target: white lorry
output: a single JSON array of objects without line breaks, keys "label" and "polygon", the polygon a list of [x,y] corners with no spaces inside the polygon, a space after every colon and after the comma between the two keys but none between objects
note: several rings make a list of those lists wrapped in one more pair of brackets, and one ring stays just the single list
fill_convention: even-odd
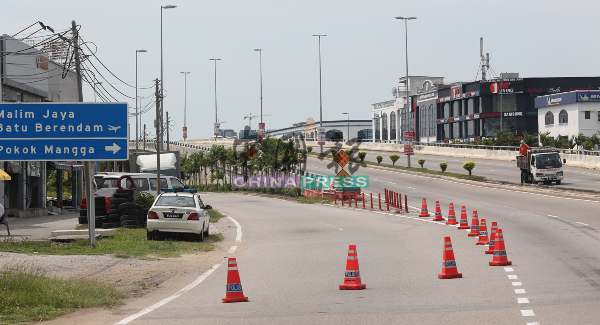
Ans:
[{"label": "white lorry", "polygon": [[[156,173],[157,165],[157,158],[156,153],[146,152],[140,152],[138,153],[131,153],[129,160],[129,169],[125,170],[134,173]],[[161,175],[177,177],[183,180],[185,175],[181,172],[179,151],[172,151],[170,152],[164,152],[160,154],[160,165]]]},{"label": "white lorry", "polygon": [[542,182],[545,184],[550,184],[555,181],[558,186],[564,178],[563,168],[563,164],[566,160],[561,161],[558,151],[554,148],[542,147],[540,148],[530,148],[526,156],[522,155],[517,155],[517,165],[521,170],[521,183],[534,183]]}]

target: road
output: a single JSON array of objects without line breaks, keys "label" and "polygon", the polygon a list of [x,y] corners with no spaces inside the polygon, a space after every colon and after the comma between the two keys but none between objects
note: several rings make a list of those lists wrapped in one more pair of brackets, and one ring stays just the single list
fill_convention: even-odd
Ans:
[{"label": "road", "polygon": [[[385,187],[408,195],[411,215],[415,216],[422,199],[426,197],[432,212],[435,200],[439,200],[445,216],[450,201],[457,207],[466,205],[470,219],[473,210],[477,210],[480,218],[496,221],[503,230],[508,257],[514,264],[509,268],[487,266],[492,256],[483,254],[485,247],[475,246],[475,239],[467,237],[465,231],[448,226],[394,215],[316,205],[302,205],[275,199],[233,195],[202,195],[205,201],[239,222],[243,234],[239,243],[228,237],[237,250],[223,255],[237,258],[245,295],[251,299],[249,303],[223,304],[219,300],[225,296],[226,268],[221,263],[198,284],[174,299],[125,323],[130,324],[192,324],[206,322],[221,324],[305,324],[390,323],[413,324],[596,324],[600,314],[600,224],[596,217],[600,202],[532,194],[371,168],[358,171],[372,178],[368,192],[381,192]],[[368,289],[360,291],[340,291],[337,286],[343,283],[347,246],[356,243],[363,281]],[[465,276],[461,279],[440,280],[443,236],[451,236],[458,270]],[[310,159],[309,170],[325,171],[328,162]],[[148,297],[148,306],[162,301],[163,297]],[[128,309],[129,315],[120,312],[121,320],[142,310]]]}]

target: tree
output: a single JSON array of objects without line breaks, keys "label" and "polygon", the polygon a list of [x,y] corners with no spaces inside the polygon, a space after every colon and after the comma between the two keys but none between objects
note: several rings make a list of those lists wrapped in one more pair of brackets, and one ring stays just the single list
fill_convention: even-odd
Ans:
[{"label": "tree", "polygon": [[425,159],[418,159],[418,161],[417,161],[420,166],[421,164],[421,167],[422,169],[425,162]]},{"label": "tree", "polygon": [[381,155],[377,155],[376,158],[379,165],[383,159],[383,156]]},{"label": "tree", "polygon": [[393,162],[393,166],[395,166],[395,162],[400,158],[400,156],[396,154],[392,154],[390,155],[389,156],[389,157],[392,161]]},{"label": "tree", "polygon": [[469,176],[471,176],[472,171],[475,167],[475,163],[471,161],[470,161],[463,163],[463,168],[469,172]]},{"label": "tree", "polygon": [[361,160],[361,162],[363,162],[367,154],[367,152],[365,151],[360,151],[359,150],[358,155]]},{"label": "tree", "polygon": [[441,162],[439,165],[442,171],[442,173],[446,171],[448,164],[444,162]]}]

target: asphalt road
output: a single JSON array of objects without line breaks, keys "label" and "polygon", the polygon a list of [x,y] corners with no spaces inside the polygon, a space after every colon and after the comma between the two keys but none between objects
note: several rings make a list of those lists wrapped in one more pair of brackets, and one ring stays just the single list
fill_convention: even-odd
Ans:
[{"label": "asphalt road", "polygon": [[[380,324],[597,324],[600,314],[600,224],[596,217],[600,202],[525,193],[515,190],[505,190],[370,168],[358,171],[371,177],[370,192],[381,193],[387,187],[407,195],[413,217],[423,198],[427,198],[431,212],[436,200],[440,201],[445,216],[450,201],[458,208],[465,204],[470,219],[473,209],[489,223],[496,221],[503,230],[508,258],[514,263],[510,268],[487,266],[492,256],[483,254],[485,247],[475,245],[476,240],[466,236],[467,232],[445,225],[392,215],[317,205],[302,205],[275,199],[230,195],[203,195],[204,201],[216,207],[239,222],[244,232],[235,252],[223,255],[237,258],[245,295],[251,299],[248,303],[222,304],[221,300],[225,295],[226,265],[220,265],[200,283],[175,299],[132,320],[127,324],[194,324],[204,322],[219,324],[304,324],[308,323],[327,324],[367,323]],[[360,291],[339,291],[337,285],[342,284],[348,244],[356,244],[363,282],[367,284],[367,289]],[[461,279],[441,280],[436,277],[441,271],[443,236],[451,236],[458,270],[465,276]],[[309,170],[324,172],[329,162],[310,159]]]}]

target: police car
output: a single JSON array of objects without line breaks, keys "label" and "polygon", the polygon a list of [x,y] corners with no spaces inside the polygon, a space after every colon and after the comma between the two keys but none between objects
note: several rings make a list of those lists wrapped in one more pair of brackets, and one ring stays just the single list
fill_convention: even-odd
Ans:
[{"label": "police car", "polygon": [[162,189],[162,192],[155,200],[147,215],[147,236],[148,240],[153,240],[156,234],[172,234],[177,233],[194,235],[197,241],[203,241],[209,234],[209,215],[207,210],[213,208],[209,205],[204,205],[196,190],[186,189],[179,191],[175,189]]}]

